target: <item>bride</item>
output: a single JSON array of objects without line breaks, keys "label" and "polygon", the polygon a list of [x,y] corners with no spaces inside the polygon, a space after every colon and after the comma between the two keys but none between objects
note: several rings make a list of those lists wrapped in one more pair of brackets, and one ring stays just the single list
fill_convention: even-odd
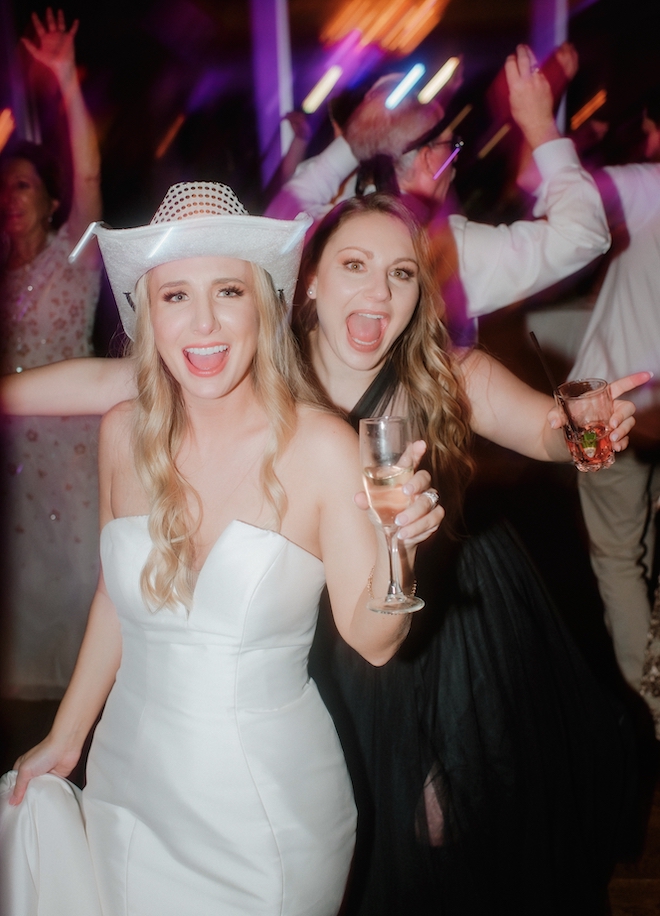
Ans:
[{"label": "bride", "polygon": [[[370,593],[385,594],[388,565],[385,545],[353,498],[362,485],[355,434],[342,420],[320,406],[299,368],[287,320],[307,220],[285,222],[249,216],[226,187],[188,184],[171,188],[150,226],[127,230],[95,229],[136,360],[138,398],[115,406],[103,420],[100,443],[101,577],[74,675],[48,737],[16,762],[17,773],[4,778],[2,825],[9,913],[166,916],[214,913],[332,915],[339,909],[352,855],[356,817],[350,781],[333,723],[306,671],[321,589],[327,584],[337,628],[347,642],[373,665],[383,665],[408,633],[409,617],[373,613],[365,608]],[[413,503],[404,514],[403,542],[411,564],[417,543],[437,528],[443,514],[435,499],[418,499],[431,478],[421,470],[409,484]],[[63,779],[76,763],[89,730],[103,708],[91,749],[83,793]],[[425,446],[414,445],[418,461]]]}]

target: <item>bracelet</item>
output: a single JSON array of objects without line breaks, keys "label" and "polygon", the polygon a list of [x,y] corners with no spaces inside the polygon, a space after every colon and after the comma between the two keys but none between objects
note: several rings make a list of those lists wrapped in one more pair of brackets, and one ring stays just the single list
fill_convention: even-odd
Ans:
[{"label": "bracelet", "polygon": [[[373,592],[373,579],[375,571],[375,566],[373,566],[369,574],[367,581],[367,591],[369,599],[375,600],[375,596]],[[416,595],[417,585],[417,581],[418,580],[414,579],[410,592],[411,597],[414,597]]]},{"label": "bracelet", "polygon": [[367,582],[367,591],[369,599],[374,600],[375,598],[373,591],[373,579],[375,571],[375,564],[371,570],[368,577]]}]

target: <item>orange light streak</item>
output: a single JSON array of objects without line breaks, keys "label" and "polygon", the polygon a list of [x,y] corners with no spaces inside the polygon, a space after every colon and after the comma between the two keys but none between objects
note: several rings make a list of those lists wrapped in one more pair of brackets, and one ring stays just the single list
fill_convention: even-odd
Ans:
[{"label": "orange light streak", "polygon": [[404,15],[409,4],[409,0],[398,0],[396,4],[392,4],[383,11],[378,12],[370,17],[371,22],[362,29],[364,43],[377,42],[381,35],[388,34],[391,30],[396,28],[401,16]]},{"label": "orange light streak", "polygon": [[435,16],[435,9],[438,5],[437,0],[427,0],[415,10],[411,10],[409,15],[401,19],[398,23],[391,37],[391,41],[397,41],[403,44],[406,38],[414,34],[422,27],[426,25],[427,21]]},{"label": "orange light streak", "polygon": [[397,41],[393,39],[388,42],[389,48],[404,56],[412,52],[438,23],[439,19],[432,21],[427,17],[425,20],[419,23],[414,31],[407,30],[406,35]]},{"label": "orange light streak", "polygon": [[483,159],[503,138],[510,130],[510,124],[504,124],[488,142],[484,146],[477,154],[479,159]]},{"label": "orange light streak", "polygon": [[155,152],[155,159],[159,159],[163,158],[174,140],[185,121],[186,117],[184,114],[179,114],[170,127],[159,144]]},{"label": "orange light streak", "polygon": [[3,149],[9,139],[15,128],[15,121],[11,109],[5,108],[0,113],[0,151]]},{"label": "orange light streak", "polygon": [[464,119],[472,110],[473,106],[469,104],[462,109],[450,123],[447,128],[448,131],[453,132],[455,129]]},{"label": "orange light streak", "polygon": [[604,105],[607,99],[607,94],[605,90],[600,90],[597,94],[582,107],[571,119],[570,126],[573,131],[577,130],[597,110]]},{"label": "orange light streak", "polygon": [[333,43],[338,41],[347,35],[350,30],[361,28],[358,24],[364,15],[368,14],[369,10],[372,5],[372,0],[354,0],[344,6],[325,28],[322,32],[320,37],[322,42]]},{"label": "orange light streak", "polygon": [[362,34],[362,44],[377,43],[384,50],[406,55],[412,51],[440,21],[449,0],[395,0],[384,6],[381,0],[348,0],[324,29],[320,39],[325,43],[334,43],[343,39],[350,31],[357,30]]}]

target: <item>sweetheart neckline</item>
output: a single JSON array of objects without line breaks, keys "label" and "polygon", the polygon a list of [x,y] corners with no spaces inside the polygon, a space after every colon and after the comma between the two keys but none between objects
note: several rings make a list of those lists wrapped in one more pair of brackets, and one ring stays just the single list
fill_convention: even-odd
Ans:
[{"label": "sweetheart neckline", "polygon": [[[240,525],[255,532],[271,536],[276,536],[308,557],[315,561],[323,567],[323,561],[307,550],[286,537],[279,532],[246,522],[239,519],[232,519],[225,527],[212,545],[201,567],[198,571],[193,592],[193,596],[200,578],[210,558],[229,529],[234,525]],[[111,524],[124,520],[148,520],[149,516],[146,514],[115,517],[106,522],[101,531],[101,535]]]}]

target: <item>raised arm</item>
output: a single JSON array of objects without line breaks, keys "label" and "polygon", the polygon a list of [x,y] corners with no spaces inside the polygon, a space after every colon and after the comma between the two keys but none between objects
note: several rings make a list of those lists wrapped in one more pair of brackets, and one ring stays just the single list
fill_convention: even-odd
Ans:
[{"label": "raised arm", "polygon": [[[473,351],[462,362],[463,375],[472,410],[472,427],[476,433],[498,444],[535,459],[560,462],[571,460],[562,430],[563,419],[552,398],[532,389],[511,373],[500,363],[480,351]],[[610,437],[616,452],[624,450],[628,444],[628,436],[634,424],[634,405],[626,400],[619,400],[620,396],[649,380],[650,373],[643,372],[612,382],[610,386],[614,400],[614,411],[609,424],[613,431]]]},{"label": "raised arm", "polygon": [[530,146],[540,180],[533,220],[519,220],[510,225],[493,226],[467,221],[463,216],[453,215],[448,219],[457,246],[460,277],[466,294],[468,317],[477,317],[528,297],[576,272],[607,251],[610,244],[610,235],[601,198],[593,179],[581,166],[572,141],[561,137],[554,122],[552,93],[546,77],[537,69],[531,50],[521,45],[515,54],[507,59],[505,70],[509,89],[512,115]]},{"label": "raised arm", "polygon": [[[102,572],[97,590],[92,603],[85,633],[72,678],[60,705],[51,730],[45,739],[17,760],[15,766],[18,771],[16,783],[8,804],[20,804],[30,779],[48,772],[67,777],[78,761],[85,741],[113,685],[121,658],[121,632],[117,613],[105,587]],[[102,425],[99,446],[100,522],[102,527],[112,518],[111,499],[111,482],[117,449],[126,438],[118,435],[115,418],[111,417]]]},{"label": "raised arm", "polygon": [[294,135],[290,146],[281,163],[280,170],[282,182],[286,182],[293,177],[296,169],[303,160],[312,135],[311,129],[304,111],[294,110],[285,115],[284,120],[288,121],[291,126]]},{"label": "raised arm", "polygon": [[[56,79],[62,96],[67,123],[73,167],[73,199],[68,221],[72,243],[76,242],[91,221],[101,219],[100,170],[100,156],[96,133],[82,94],[75,63],[74,39],[78,28],[77,19],[67,31],[63,11],[59,9],[56,15],[48,7],[43,24],[34,12],[32,18],[37,40],[33,42],[26,38],[21,40],[34,59],[48,68]],[[82,257],[93,267],[98,256],[95,246],[88,246]]]},{"label": "raised arm", "polygon": [[115,405],[136,396],[133,361],[129,359],[80,358],[67,360],[9,375],[0,378],[0,412],[9,415],[39,416],[102,415]]},{"label": "raised arm", "polygon": [[265,216],[282,219],[292,219],[301,212],[307,213],[316,220],[320,220],[330,210],[342,184],[357,167],[358,161],[353,154],[349,145],[343,137],[338,137],[327,146],[321,153],[302,162],[297,168],[293,176],[282,188],[266,208]]},{"label": "raised arm", "polygon": [[509,100],[512,118],[521,130],[526,141],[533,150],[544,143],[561,138],[553,114],[553,93],[549,82],[538,66],[532,51],[527,45],[519,45],[515,54],[509,55],[505,63],[505,74],[509,91]]}]

